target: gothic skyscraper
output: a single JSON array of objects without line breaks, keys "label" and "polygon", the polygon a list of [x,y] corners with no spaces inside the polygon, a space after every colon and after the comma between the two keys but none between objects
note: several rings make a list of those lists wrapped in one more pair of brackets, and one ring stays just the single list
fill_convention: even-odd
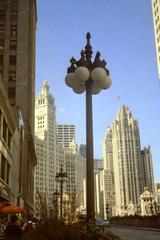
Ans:
[{"label": "gothic skyscraper", "polygon": [[107,169],[114,172],[115,193],[116,207],[116,211],[119,215],[123,209],[131,202],[137,205],[139,202],[139,197],[142,190],[141,165],[141,152],[139,131],[138,124],[137,120],[135,120],[128,108],[124,106],[122,106],[117,114],[117,115],[110,128],[108,128],[104,145],[105,147],[105,155],[104,164]]}]

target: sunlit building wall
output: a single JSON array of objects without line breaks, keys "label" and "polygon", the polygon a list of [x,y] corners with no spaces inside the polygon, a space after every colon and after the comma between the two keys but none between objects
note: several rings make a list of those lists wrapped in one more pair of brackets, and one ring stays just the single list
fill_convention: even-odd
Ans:
[{"label": "sunlit building wall", "polygon": [[53,198],[53,193],[56,188],[55,176],[57,171],[58,171],[57,167],[56,156],[57,151],[56,146],[56,117],[55,112],[56,110],[54,97],[50,93],[48,84],[45,82],[42,87],[41,91],[39,95],[36,99],[35,112],[35,141],[37,160],[37,164],[35,169],[34,180],[34,187],[35,207],[38,208],[37,190],[44,196],[46,196],[47,203],[51,205]]},{"label": "sunlit building wall", "polygon": [[66,171],[68,178],[66,184],[66,193],[71,197],[73,197],[73,195],[76,199],[76,203],[78,206],[79,207],[84,205],[84,197],[83,199],[84,193],[83,183],[85,176],[85,159],[81,156],[77,150],[76,144],[73,142],[72,141],[69,148],[66,148],[65,153],[65,161]]},{"label": "sunlit building wall", "polygon": [[64,148],[65,152],[64,164],[63,167],[67,174],[68,178],[65,184],[64,185],[64,189],[69,197],[76,195],[77,200],[76,201],[80,208],[80,206],[84,205],[84,197],[83,199],[84,193],[83,182],[85,175],[85,159],[79,152],[77,147],[76,140],[75,125],[69,124],[57,124],[57,145],[58,145]]},{"label": "sunlit building wall", "polygon": [[116,210],[117,214],[121,214],[121,213],[131,201],[135,205],[139,204],[139,197],[142,190],[141,165],[141,156],[140,141],[138,123],[136,119],[135,120],[128,108],[124,106],[122,106],[117,114],[115,119],[112,124],[111,128],[107,130],[108,140],[105,140],[106,144],[106,163],[105,165],[108,169],[113,167],[114,175],[115,190],[115,194]]},{"label": "sunlit building wall", "polygon": [[72,141],[76,142],[75,139],[76,139],[75,132],[75,125],[67,124],[57,124],[57,141],[58,145],[60,145],[65,148],[69,148]]},{"label": "sunlit building wall", "polygon": [[104,218],[104,186],[103,175],[102,173],[103,169],[95,169],[95,208],[96,218]]},{"label": "sunlit building wall", "polygon": [[149,145],[148,148],[146,147],[141,151],[141,155],[142,161],[141,159],[142,167],[142,183],[144,188],[146,188],[147,187],[151,193],[152,191],[153,195],[155,192],[155,188],[154,177],[153,168],[152,157],[151,148]]},{"label": "sunlit building wall", "polygon": [[155,42],[156,54],[157,59],[158,73],[158,77],[160,80],[160,0],[151,0],[152,6],[153,21],[154,29]]},{"label": "sunlit building wall", "polygon": [[[9,103],[7,93],[2,80],[0,79],[0,203],[0,207],[3,207],[10,203],[17,204],[17,200],[18,196],[21,191],[21,181],[20,176],[21,172],[21,168],[20,164],[22,160],[20,152],[21,152],[21,124],[16,124],[13,111]],[[24,207],[23,203],[21,206]],[[19,118],[20,120],[20,113]]]}]

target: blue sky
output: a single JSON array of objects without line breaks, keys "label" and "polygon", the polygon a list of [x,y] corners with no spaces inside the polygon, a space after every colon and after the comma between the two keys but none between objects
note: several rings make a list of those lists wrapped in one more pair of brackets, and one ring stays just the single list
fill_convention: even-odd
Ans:
[{"label": "blue sky", "polygon": [[89,30],[91,34],[91,44],[93,48],[93,57],[97,50],[101,52],[101,57],[105,59],[112,79],[112,86],[108,89],[93,97],[94,137],[94,154],[96,158],[102,158],[102,143],[105,133],[107,127],[110,126],[120,106],[124,105],[128,106],[134,117],[138,119],[141,142],[141,147],[151,145],[155,178],[160,183],[160,109],[159,104],[160,100],[160,82],[158,78],[156,59],[152,14],[150,0],[72,0],[37,0],[37,7],[38,18],[37,27],[36,72],[36,94],[38,94],[44,81],[47,80],[50,86],[50,90],[55,98],[57,111],[57,123],[75,124],[76,126],[78,144],[85,143],[85,94],[76,94],[69,88],[65,85],[64,81],[70,58],[74,56],[77,60],[80,56],[80,51],[86,46],[86,34]]}]

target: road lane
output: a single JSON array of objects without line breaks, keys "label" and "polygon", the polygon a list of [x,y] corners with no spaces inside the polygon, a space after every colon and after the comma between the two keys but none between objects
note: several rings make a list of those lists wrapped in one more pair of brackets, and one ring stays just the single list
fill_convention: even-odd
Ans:
[{"label": "road lane", "polygon": [[105,231],[110,231],[115,234],[119,236],[123,240],[160,240],[160,231],[153,231],[141,229],[133,228],[135,229],[120,227],[114,227],[110,226],[110,227],[105,228]]}]

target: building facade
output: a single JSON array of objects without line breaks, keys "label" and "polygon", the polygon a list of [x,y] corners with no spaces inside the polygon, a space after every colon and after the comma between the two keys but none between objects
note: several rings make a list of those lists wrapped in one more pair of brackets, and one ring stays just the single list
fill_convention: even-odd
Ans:
[{"label": "building facade", "polygon": [[155,187],[154,178],[153,167],[152,158],[151,147],[149,146],[147,147],[145,147],[142,151],[141,149],[141,154],[142,162],[141,160],[142,166],[142,176],[143,184],[143,188],[146,188],[146,186],[153,195],[155,192]]},{"label": "building facade", "polygon": [[16,123],[12,107],[10,105],[7,94],[6,90],[2,81],[0,81],[0,203],[2,208],[6,204],[17,204],[23,207],[24,205],[21,194],[22,192],[22,169],[21,169],[23,158],[22,150],[23,146],[24,139],[23,134],[23,121],[19,111],[19,120],[18,124]]},{"label": "building facade", "polygon": [[80,155],[84,158],[86,158],[86,145],[84,144],[80,144],[79,149]]},{"label": "building facade", "polygon": [[56,188],[55,177],[56,173],[58,169],[56,158],[57,151],[56,146],[56,114],[55,101],[53,97],[50,93],[48,84],[45,82],[42,87],[41,91],[39,95],[36,99],[35,112],[35,141],[37,160],[37,164],[35,168],[34,179],[34,188],[35,206],[36,214],[38,214],[39,208],[39,203],[38,192],[42,196],[46,198],[46,201],[48,206],[52,204],[53,194]]},{"label": "building facade", "polygon": [[160,0],[151,0],[152,8],[153,19],[154,31],[155,41],[156,55],[157,59],[158,73],[158,77],[160,80]]},{"label": "building facade", "polygon": [[22,182],[22,194],[25,201],[25,207],[31,209],[33,208],[33,195],[34,167],[36,163],[36,158],[34,148],[34,116],[35,94],[35,36],[37,15],[36,10],[36,0],[2,0],[0,3],[0,73],[7,92],[10,104],[12,106],[17,123],[18,124],[19,109],[21,111],[24,122],[24,150],[23,148],[24,156],[22,166],[22,173],[23,177]]},{"label": "building facade", "polygon": [[139,205],[139,197],[142,190],[141,167],[141,156],[140,141],[138,123],[134,118],[128,108],[124,106],[122,106],[117,114],[116,118],[113,122],[111,128],[107,132],[107,139],[105,139],[106,149],[106,165],[105,163],[106,168],[110,170],[109,168],[113,169],[114,174],[115,192],[116,214],[122,214],[127,207],[130,202],[134,203],[135,205]]},{"label": "building facade", "polygon": [[67,195],[72,196],[75,194],[76,199],[78,207],[84,205],[84,200],[83,198],[84,194],[83,181],[85,177],[85,159],[81,156],[77,150],[77,148],[76,143],[72,142],[70,145],[70,147],[65,150],[65,161],[66,171],[68,179],[66,183],[66,191]]},{"label": "building facade", "polygon": [[85,158],[79,153],[76,142],[75,125],[67,124],[58,124],[57,127],[57,143],[60,147],[64,148],[65,152],[64,164],[63,167],[67,174],[67,178],[68,178],[65,184],[64,185],[64,190],[71,199],[73,195],[76,199],[76,203],[78,208],[84,205],[84,192],[83,181],[85,177]]},{"label": "building facade", "polygon": [[65,148],[69,148],[71,143],[72,142],[76,142],[75,139],[76,139],[75,132],[75,125],[67,124],[57,124],[57,141],[58,145],[60,145]]},{"label": "building facade", "polygon": [[143,192],[145,187],[148,187],[154,194],[154,178],[153,171],[151,150],[150,146],[141,150],[140,138],[139,131],[138,122],[133,116],[128,107],[122,106],[118,112],[115,119],[112,124],[110,128],[108,128],[106,134],[103,147],[104,153],[104,165],[106,170],[110,170],[109,171],[111,175],[111,172],[114,179],[113,183],[115,184],[115,200],[116,208],[115,210],[116,214],[121,215],[128,213],[131,206],[138,209],[140,205],[140,196]]}]

